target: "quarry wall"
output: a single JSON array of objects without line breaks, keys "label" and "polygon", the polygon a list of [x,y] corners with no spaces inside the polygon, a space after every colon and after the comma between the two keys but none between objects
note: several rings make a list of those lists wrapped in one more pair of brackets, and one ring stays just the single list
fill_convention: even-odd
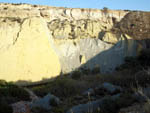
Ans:
[{"label": "quarry wall", "polygon": [[98,66],[102,73],[106,73],[114,71],[116,67],[122,64],[126,56],[135,56],[144,48],[148,48],[148,41],[147,41],[150,37],[150,12],[132,11],[111,10],[107,9],[100,10],[96,9],[79,9],[43,6],[24,4],[6,4],[2,3],[4,4],[0,4],[0,79],[4,79],[8,81],[28,80],[33,81],[38,81],[44,78],[48,78],[57,76],[61,73],[68,73],[76,69],[81,68],[85,68],[92,69]]}]

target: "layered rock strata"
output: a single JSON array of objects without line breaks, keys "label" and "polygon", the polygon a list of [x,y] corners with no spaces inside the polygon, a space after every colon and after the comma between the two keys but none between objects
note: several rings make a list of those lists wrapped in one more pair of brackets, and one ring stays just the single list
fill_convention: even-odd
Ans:
[{"label": "layered rock strata", "polygon": [[102,73],[112,72],[118,66],[123,63],[126,56],[134,56],[138,55],[139,51],[150,46],[148,44],[150,36],[150,12],[132,11],[111,10],[107,9],[102,10],[94,9],[79,9],[54,7],[33,5],[23,4],[6,4],[2,3],[4,4],[0,4],[0,63],[0,79],[4,79],[8,81],[29,80],[34,81],[38,81],[44,78],[48,78],[57,76],[61,73],[68,73],[76,69],[83,68],[93,69],[98,66]]}]

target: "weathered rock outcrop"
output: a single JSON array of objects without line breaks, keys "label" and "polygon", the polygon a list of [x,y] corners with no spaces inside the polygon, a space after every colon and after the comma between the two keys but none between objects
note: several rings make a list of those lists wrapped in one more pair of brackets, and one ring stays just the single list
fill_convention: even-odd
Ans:
[{"label": "weathered rock outcrop", "polygon": [[118,66],[124,62],[124,57],[129,56],[135,56],[142,48],[147,47],[147,43],[143,39],[150,39],[150,12],[130,11],[120,11],[89,9],[83,9],[61,8],[23,4],[0,4],[0,63],[0,79],[4,79],[8,81],[27,80],[37,81],[43,78],[47,78],[56,76],[63,72],[63,73],[70,72],[75,69],[82,67],[91,69],[97,66],[101,69],[101,72],[110,72],[114,70],[116,66]]}]

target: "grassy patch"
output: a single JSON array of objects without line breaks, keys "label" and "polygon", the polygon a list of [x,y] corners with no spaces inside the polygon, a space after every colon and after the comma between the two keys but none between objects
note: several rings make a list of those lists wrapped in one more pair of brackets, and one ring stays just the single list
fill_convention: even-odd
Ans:
[{"label": "grassy patch", "polygon": [[72,72],[71,77],[72,78],[78,80],[76,79],[82,78],[80,77],[84,74],[79,70],[76,70]]},{"label": "grassy patch", "polygon": [[30,100],[30,96],[28,92],[22,88],[17,86],[12,83],[8,83],[2,80],[0,80],[0,99],[7,102],[7,103],[11,103],[21,100]]},{"label": "grassy patch", "polygon": [[68,77],[59,77],[57,78],[53,81],[50,82],[46,85],[39,86],[37,87],[33,87],[32,89],[35,93],[36,94],[39,96],[44,96],[48,93],[50,92],[51,93],[59,97],[68,97],[73,96],[78,94],[86,87],[85,83],[82,82],[77,80],[72,79]]},{"label": "grassy patch", "polygon": [[3,80],[0,80],[0,113],[12,113],[13,111],[12,107],[9,105],[18,101],[25,100],[30,100],[30,97],[27,91],[22,88],[17,86],[12,83],[9,83]]},{"label": "grassy patch", "polygon": [[118,108],[122,108],[127,107],[131,105],[135,102],[136,102],[136,100],[134,96],[130,93],[128,92],[124,92],[126,93],[122,93],[121,96],[114,102],[116,103]]}]

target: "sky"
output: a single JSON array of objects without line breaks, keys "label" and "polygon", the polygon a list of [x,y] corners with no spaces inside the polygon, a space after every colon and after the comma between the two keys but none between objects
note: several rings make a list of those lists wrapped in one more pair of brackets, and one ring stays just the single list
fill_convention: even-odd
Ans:
[{"label": "sky", "polygon": [[150,0],[0,0],[0,2],[9,3],[24,3],[35,4],[46,5],[60,7],[78,8],[87,8],[102,9],[104,7],[106,7],[110,9],[114,9],[131,10],[137,10],[150,11]]}]

